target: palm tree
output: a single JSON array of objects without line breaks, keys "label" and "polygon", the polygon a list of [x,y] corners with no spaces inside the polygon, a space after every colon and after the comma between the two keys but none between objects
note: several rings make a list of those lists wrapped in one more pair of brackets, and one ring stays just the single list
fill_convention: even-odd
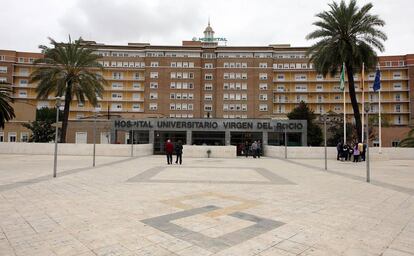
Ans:
[{"label": "palm tree", "polygon": [[3,82],[0,82],[0,128],[4,129],[6,120],[7,121],[9,121],[15,117],[14,108],[9,104],[13,101],[11,97],[12,90],[8,84]]},{"label": "palm tree", "polygon": [[414,147],[414,128],[412,129],[408,132],[407,137],[402,140],[399,144],[400,147]]},{"label": "palm tree", "polygon": [[309,34],[305,37],[309,40],[315,39],[319,40],[310,47],[308,51],[310,58],[310,62],[314,62],[315,70],[325,76],[329,73],[333,77],[339,72],[344,62],[346,68],[348,81],[349,93],[352,105],[359,140],[361,141],[362,137],[360,112],[355,92],[354,81],[354,73],[358,72],[362,67],[363,62],[367,69],[374,69],[377,63],[377,55],[374,48],[384,52],[383,42],[388,38],[378,27],[383,27],[386,23],[377,16],[369,13],[373,6],[370,2],[360,8],[356,5],[356,0],[351,0],[348,5],[342,0],[339,4],[335,2],[329,4],[330,10],[315,14],[320,19],[312,24],[319,28]]},{"label": "palm tree", "polygon": [[97,96],[101,97],[103,90],[103,85],[106,81],[101,74],[92,71],[97,68],[103,69],[97,61],[100,57],[94,53],[89,44],[80,38],[74,42],[69,38],[69,43],[59,43],[49,37],[49,39],[53,47],[39,46],[43,53],[44,57],[35,61],[37,66],[31,75],[31,82],[39,82],[36,90],[38,99],[46,98],[51,95],[54,96],[64,96],[64,108],[62,124],[62,129],[60,141],[65,143],[71,101],[76,97],[78,101],[84,103],[86,99],[95,107],[97,103]]}]

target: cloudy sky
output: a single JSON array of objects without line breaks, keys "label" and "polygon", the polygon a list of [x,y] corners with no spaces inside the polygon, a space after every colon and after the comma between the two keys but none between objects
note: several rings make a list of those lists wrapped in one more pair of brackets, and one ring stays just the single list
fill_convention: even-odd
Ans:
[{"label": "cloudy sky", "polygon": [[[154,45],[180,45],[182,40],[191,40],[194,36],[201,37],[209,16],[216,36],[228,38],[228,45],[265,45],[277,43],[289,43],[293,46],[308,46],[312,43],[305,39],[306,34],[313,30],[312,22],[316,20],[314,14],[327,9],[327,4],[332,0],[193,0],[0,0],[0,49],[6,49],[22,51],[38,51],[38,45],[47,43],[47,37],[51,37],[59,41],[66,40],[69,33],[73,38],[81,36],[85,39],[108,44],[125,44],[129,42],[148,42]],[[359,6],[371,1],[374,5],[372,13],[379,15],[387,23],[383,29],[389,38],[385,43],[386,55],[414,53],[414,16],[412,12],[414,5],[414,0],[358,0]]]}]

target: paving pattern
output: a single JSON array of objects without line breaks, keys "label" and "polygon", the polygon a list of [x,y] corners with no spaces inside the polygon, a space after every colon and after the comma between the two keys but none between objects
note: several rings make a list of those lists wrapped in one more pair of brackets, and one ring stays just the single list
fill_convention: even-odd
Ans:
[{"label": "paving pattern", "polygon": [[57,179],[52,179],[53,156],[0,155],[0,255],[78,255],[82,256],[97,255],[152,255],[156,256],[167,255],[179,256],[194,255],[241,256],[308,255],[349,255],[414,256],[414,161],[382,161],[372,162],[372,184],[364,182],[365,164],[328,161],[329,171],[323,171],[323,159],[300,160],[263,158],[259,159],[184,159],[183,165],[166,165],[164,157],[154,156],[137,158],[97,157],[98,166],[91,169],[91,159],[87,157],[66,156],[59,158]]}]

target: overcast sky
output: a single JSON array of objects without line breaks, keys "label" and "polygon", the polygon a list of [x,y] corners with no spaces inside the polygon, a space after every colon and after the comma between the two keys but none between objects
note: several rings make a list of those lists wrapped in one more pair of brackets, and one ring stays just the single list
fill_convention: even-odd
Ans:
[{"label": "overcast sky", "polygon": [[[304,38],[313,29],[312,22],[316,20],[314,14],[327,9],[328,0],[190,0],[0,0],[0,49],[24,51],[38,51],[38,44],[48,44],[47,36],[60,41],[66,40],[69,33],[73,39],[81,36],[85,39],[108,44],[126,44],[130,42],[146,42],[155,45],[181,45],[181,40],[191,40],[194,36],[201,37],[209,16],[217,37],[226,37],[229,45],[265,45],[283,43],[288,43],[294,46],[308,46],[312,43]],[[412,12],[414,5],[414,0],[358,0],[359,7],[370,1],[375,5],[371,13],[379,15],[387,23],[383,29],[389,38],[385,43],[385,55],[414,53],[414,16]]]}]

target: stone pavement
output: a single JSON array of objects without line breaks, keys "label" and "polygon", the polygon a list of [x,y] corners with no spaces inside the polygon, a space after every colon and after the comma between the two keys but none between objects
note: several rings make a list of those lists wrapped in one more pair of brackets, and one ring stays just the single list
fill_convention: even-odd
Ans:
[{"label": "stone pavement", "polygon": [[414,256],[414,161],[372,161],[372,184],[364,183],[365,163],[357,163],[329,161],[329,172],[323,170],[323,159],[275,159],[271,158],[251,159],[184,159],[184,165],[166,165],[164,157],[156,156],[137,158],[107,157],[97,157],[97,168],[91,168],[91,157],[64,156],[59,158],[58,178],[51,179],[53,156],[19,155],[0,155],[0,255],[202,255],[240,256],[245,255],[353,255]]}]

